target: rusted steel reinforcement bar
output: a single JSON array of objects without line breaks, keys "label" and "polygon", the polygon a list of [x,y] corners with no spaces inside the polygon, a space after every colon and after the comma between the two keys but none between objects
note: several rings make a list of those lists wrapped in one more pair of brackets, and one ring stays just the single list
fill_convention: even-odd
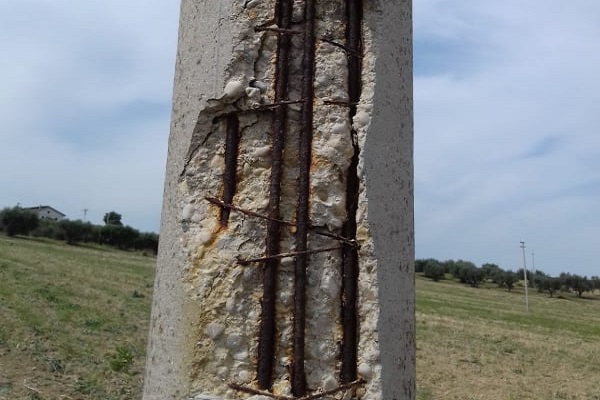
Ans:
[{"label": "rusted steel reinforcement bar", "polygon": [[295,240],[297,254],[295,260],[294,288],[293,329],[293,356],[291,368],[291,390],[293,395],[297,397],[305,396],[307,391],[305,368],[305,337],[306,315],[306,292],[308,255],[307,251],[308,241],[308,233],[310,229],[309,214],[310,170],[312,153],[313,123],[313,107],[314,89],[313,84],[315,72],[315,0],[306,0],[304,12],[304,34],[302,67],[303,75],[301,95],[305,101],[302,105],[301,114],[301,128],[298,140],[299,171],[297,185],[298,196],[297,200],[296,217],[297,228]]},{"label": "rusted steel reinforcement bar", "polygon": [[333,247],[320,248],[302,251],[302,252],[297,251],[277,254],[273,256],[256,258],[252,259],[244,259],[238,258],[237,263],[241,265],[248,265],[255,262],[260,262],[270,258],[279,258],[279,259],[287,257],[294,257],[300,255],[314,254],[318,253],[336,251],[334,250],[339,250],[343,247],[339,246],[331,246]]},{"label": "rusted steel reinforcement bar", "polygon": [[[237,115],[231,115],[226,118],[225,162],[225,167],[223,180],[224,182],[222,199],[225,204],[232,204],[236,188],[236,180],[237,164],[239,149],[239,121]],[[231,210],[226,207],[221,207],[220,218],[220,226],[227,226]]]},{"label": "rusted steel reinforcement bar", "polygon": [[255,27],[255,31],[257,32],[264,31],[269,31],[278,33],[289,34],[302,34],[302,32],[297,30],[267,27]]},{"label": "rusted steel reinforcement bar", "polygon": [[[354,382],[357,378],[358,318],[357,306],[358,300],[358,251],[356,247],[344,245],[342,251],[342,304],[341,315],[343,335],[341,352],[342,360],[340,378],[342,383]],[[351,121],[356,114],[357,106],[361,93],[361,62],[362,44],[361,40],[362,10],[362,0],[346,0],[347,27],[346,32],[346,41],[348,70],[349,117]],[[342,236],[352,239],[356,238],[357,223],[356,218],[359,190],[359,181],[357,173],[358,159],[360,150],[356,133],[353,128],[351,132],[354,152],[347,175],[346,204],[347,219],[344,224]]]},{"label": "rusted steel reinforcement bar", "polygon": [[[205,200],[215,205],[233,210],[242,214],[266,220],[271,220],[280,224],[292,227],[298,227],[294,222],[279,219],[270,218],[270,217],[253,211],[238,207],[232,204],[228,204],[214,197],[205,197]],[[345,238],[332,232],[324,230],[325,228],[311,225],[309,228],[312,233],[323,236],[329,237],[354,247],[359,248],[359,246],[356,240]]]},{"label": "rusted steel reinforcement bar", "polygon": [[[258,349],[257,379],[259,388],[264,390],[270,389],[272,385],[276,340],[275,335],[276,331],[275,320],[276,282],[277,270],[280,260],[276,258],[265,260],[263,274],[263,293],[261,305],[261,316]],[[269,194],[268,215],[271,219],[267,222],[266,256],[271,256],[280,253],[280,223],[273,219],[280,219],[280,205],[283,153],[285,137],[287,114],[287,109],[285,105],[280,105],[274,109],[271,154],[272,162],[269,186]],[[291,42],[290,34],[280,33],[278,35],[275,74],[275,103],[287,100],[288,90],[288,61]],[[275,19],[278,28],[289,29],[292,22],[293,0],[278,0],[276,4]]]},{"label": "rusted steel reinforcement bar", "polygon": [[332,40],[325,38],[320,38],[319,40],[330,44],[343,50],[348,53],[351,53],[356,56],[362,58],[362,54],[357,52],[353,49],[348,48],[344,45]]},{"label": "rusted steel reinforcement bar", "polygon": [[286,105],[300,104],[304,102],[303,100],[288,100],[282,101],[276,103],[264,104],[250,108],[246,109],[239,109],[221,114],[214,118],[214,123],[215,122],[223,118],[229,117],[231,115],[241,115],[257,113],[264,112],[270,112],[277,108],[281,106]]},{"label": "rusted steel reinforcement bar", "polygon": [[276,395],[272,393],[260,390],[234,383],[229,383],[228,386],[233,389],[244,393],[268,397],[278,400],[316,400],[328,396],[333,395],[339,392],[350,389],[354,387],[366,383],[362,378],[349,383],[341,385],[339,387],[315,393],[301,397],[296,397],[281,395]]}]

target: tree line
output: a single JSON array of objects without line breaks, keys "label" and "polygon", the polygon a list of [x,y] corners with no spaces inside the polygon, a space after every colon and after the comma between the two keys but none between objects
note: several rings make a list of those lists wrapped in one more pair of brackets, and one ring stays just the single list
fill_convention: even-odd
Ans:
[{"label": "tree line", "polygon": [[[516,271],[506,270],[493,263],[485,263],[480,268],[470,261],[460,260],[452,260],[440,261],[429,257],[429,259],[416,259],[415,264],[415,272],[421,273],[426,277],[435,281],[445,279],[449,276],[463,283],[477,288],[482,282],[491,282],[510,291],[525,277],[522,268]],[[527,286],[536,289],[540,292],[548,293],[551,298],[558,292],[575,292],[578,297],[582,297],[583,293],[600,289],[600,277],[596,276],[589,277],[568,273],[562,273],[556,277],[550,276],[539,270],[528,272]]]},{"label": "tree line", "polygon": [[112,246],[124,250],[134,250],[151,251],[156,255],[158,248],[159,235],[152,232],[142,232],[129,226],[123,225],[121,215],[115,211],[111,211],[105,214],[103,220],[106,225],[97,225],[79,220],[73,220],[65,219],[58,221],[47,219],[40,219],[36,213],[19,207],[13,207],[0,210],[0,228],[7,236],[24,235],[49,238],[57,240],[65,240],[68,244],[87,243],[94,243]]}]

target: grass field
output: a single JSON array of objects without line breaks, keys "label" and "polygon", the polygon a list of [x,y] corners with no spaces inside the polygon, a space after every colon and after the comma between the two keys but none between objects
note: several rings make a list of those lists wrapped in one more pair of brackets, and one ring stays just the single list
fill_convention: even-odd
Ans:
[{"label": "grass field", "polygon": [[22,238],[10,238],[0,235],[0,399],[13,400],[90,399],[135,399],[140,397],[155,259],[138,254],[98,247],[68,246],[60,242]]},{"label": "grass field", "polygon": [[[155,258],[139,254],[97,247],[71,246],[52,241],[0,236],[0,400],[103,399],[140,399]],[[589,295],[584,300],[568,293],[557,299],[530,290],[530,312],[525,312],[522,292],[517,288],[512,293],[493,287],[471,288],[451,281],[433,282],[417,276],[417,400],[474,399],[600,399],[600,295]]]},{"label": "grass field", "polygon": [[494,287],[472,288],[452,282],[433,282],[417,276],[417,342],[418,400],[435,399],[600,399],[600,297],[592,294],[581,300],[572,294],[561,294],[562,298],[551,298],[546,294],[529,291],[529,313],[525,312],[523,290],[515,289],[512,293]]}]

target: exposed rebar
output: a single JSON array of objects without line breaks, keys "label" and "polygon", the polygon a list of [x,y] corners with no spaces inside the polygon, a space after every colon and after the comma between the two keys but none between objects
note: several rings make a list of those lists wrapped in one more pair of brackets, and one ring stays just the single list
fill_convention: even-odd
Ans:
[{"label": "exposed rebar", "polygon": [[[223,178],[223,194],[222,199],[225,204],[232,204],[236,188],[237,165],[239,149],[239,121],[237,115],[231,115],[226,118],[225,162],[225,168]],[[231,210],[226,207],[222,207],[220,213],[220,226],[227,226]]]},{"label": "exposed rebar", "polygon": [[[272,258],[265,261],[263,275],[263,293],[261,305],[261,317],[258,350],[257,381],[260,388],[264,390],[269,389],[272,385],[272,381],[276,342],[275,335],[276,330],[275,319],[276,277],[280,259]],[[272,162],[269,189],[268,215],[271,219],[267,223],[266,256],[271,256],[280,253],[280,224],[274,220],[280,218],[280,206],[282,171],[282,165],[287,115],[287,109],[285,105],[280,105],[274,109],[271,154]],[[288,84],[288,62],[291,39],[289,34],[278,34],[275,79],[275,103],[287,100]],[[289,29],[292,21],[293,0],[280,0],[276,2],[275,20],[278,28]]]},{"label": "exposed rebar", "polygon": [[275,255],[266,257],[262,257],[250,259],[244,259],[238,258],[237,263],[241,265],[247,265],[256,262],[261,262],[271,258],[278,258],[280,259],[288,257],[295,257],[300,255],[317,254],[315,253],[329,252],[343,248],[340,246],[331,246],[333,247],[320,248],[302,251],[297,251],[282,253]]},{"label": "exposed rebar", "polygon": [[301,96],[306,102],[302,104],[301,115],[302,123],[298,141],[298,152],[299,170],[297,186],[298,190],[298,198],[296,212],[297,229],[296,234],[296,257],[294,279],[293,340],[293,359],[291,367],[291,389],[294,396],[299,397],[305,396],[307,391],[305,368],[305,338],[306,316],[306,293],[308,252],[309,210],[311,152],[313,132],[313,111],[315,60],[315,0],[306,0],[304,14],[304,34],[302,68],[303,74]]},{"label": "exposed rebar", "polygon": [[358,379],[356,380],[329,390],[325,390],[301,397],[295,397],[283,395],[278,395],[265,391],[242,385],[235,383],[229,383],[228,386],[237,391],[253,395],[263,396],[279,400],[317,400],[337,393],[342,391],[352,389],[356,386],[366,383],[363,379]]},{"label": "exposed rebar", "polygon": [[[358,325],[358,278],[359,274],[358,251],[356,247],[344,245],[342,251],[342,299],[341,316],[343,333],[341,354],[342,360],[340,377],[342,383],[348,383],[356,380],[357,376]],[[361,75],[362,43],[361,39],[362,13],[362,0],[346,0],[347,25],[346,30],[346,41],[348,68],[349,117],[351,122],[356,113],[361,93]],[[354,152],[347,174],[346,203],[347,218],[344,224],[342,236],[355,240],[357,227],[356,215],[358,206],[359,182],[357,171],[360,149],[356,132],[353,128],[351,132]]]}]

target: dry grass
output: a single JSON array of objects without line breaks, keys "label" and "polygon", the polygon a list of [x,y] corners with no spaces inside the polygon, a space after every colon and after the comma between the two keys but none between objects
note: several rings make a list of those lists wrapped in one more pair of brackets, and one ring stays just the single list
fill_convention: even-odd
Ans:
[{"label": "dry grass", "polygon": [[449,282],[433,283],[418,276],[417,281],[417,351],[418,399],[600,399],[600,298],[590,295],[588,299],[578,299],[571,294],[564,294],[564,299],[551,299],[546,294],[530,293],[530,313],[525,312],[522,292],[509,293],[497,288],[472,288]]},{"label": "dry grass", "polygon": [[[58,242],[26,239],[10,239],[0,235],[0,400],[98,399],[105,400],[140,399],[144,358],[155,259],[150,257],[98,247],[68,246]],[[447,281],[435,283],[417,276],[417,400],[476,399],[600,399],[600,296],[594,295],[582,300],[568,293],[560,300],[530,291],[530,313],[525,313],[522,293],[517,290],[512,293],[492,287],[475,289]]]},{"label": "dry grass", "polygon": [[0,236],[0,347],[0,399],[34,399],[134,399],[140,397],[145,349],[155,260],[151,257],[99,247],[69,246],[59,242]]}]

